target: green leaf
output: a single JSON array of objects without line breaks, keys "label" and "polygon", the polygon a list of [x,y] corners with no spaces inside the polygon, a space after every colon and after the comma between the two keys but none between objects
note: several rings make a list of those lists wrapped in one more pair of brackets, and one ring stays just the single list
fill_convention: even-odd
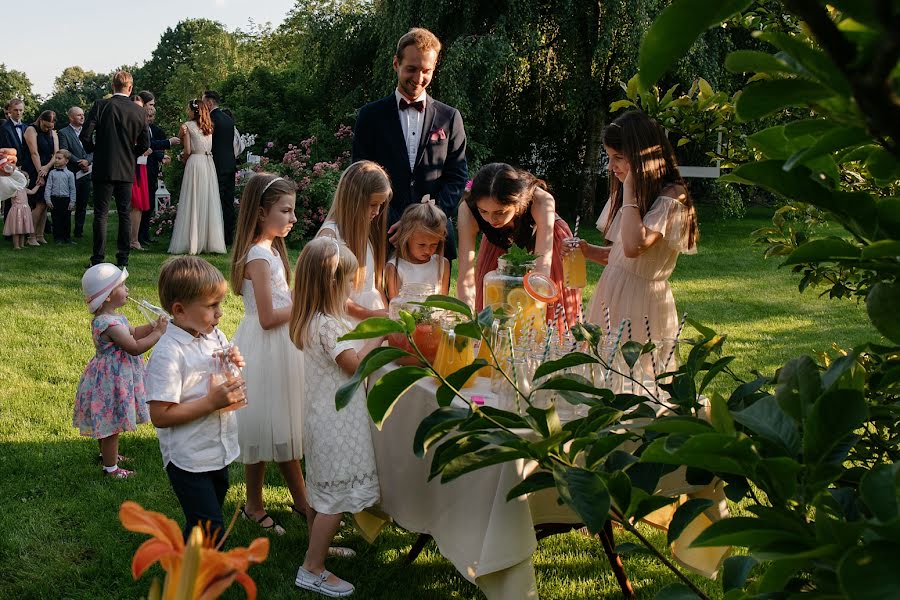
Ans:
[{"label": "green leaf", "polygon": [[626,514],[627,518],[637,521],[654,512],[678,501],[678,498],[671,498],[663,496],[649,495],[645,490],[638,487],[633,487],[631,501]]},{"label": "green leaf", "polygon": [[728,591],[734,589],[739,589],[743,587],[752,568],[757,564],[757,560],[750,556],[742,555],[744,556],[732,556],[726,559],[723,564],[722,577],[722,581],[723,591]]},{"label": "green leaf", "polygon": [[814,262],[858,259],[861,254],[860,248],[840,238],[833,237],[816,239],[801,245],[789,255],[783,264],[788,265],[809,263]]},{"label": "green leaf", "polygon": [[865,260],[881,259],[882,258],[896,259],[900,258],[900,240],[893,239],[891,240],[880,240],[862,248],[861,258]]},{"label": "green leaf", "polygon": [[388,347],[380,347],[373,350],[363,358],[352,377],[336,391],[335,398],[336,409],[340,410],[348,404],[362,381],[377,370],[399,358],[411,355],[407,352],[400,349]]},{"label": "green leaf", "polygon": [[794,71],[789,65],[773,55],[768,53],[752,50],[737,50],[728,54],[725,61],[725,68],[734,73],[793,73]]},{"label": "green leaf", "polygon": [[514,499],[524,494],[530,494],[544,489],[553,488],[555,485],[555,480],[552,473],[538,469],[524,480],[512,488],[506,496],[507,502]]},{"label": "green leaf", "polygon": [[812,159],[827,155],[842,149],[858,146],[871,141],[871,136],[865,129],[856,127],[841,127],[831,130],[824,134],[811,146],[792,155],[785,163],[783,169],[790,170],[797,164],[807,163]]},{"label": "green leaf", "polygon": [[872,176],[881,181],[889,182],[893,182],[900,177],[900,162],[888,151],[881,147],[877,147],[869,156],[866,162],[866,167]]},{"label": "green leaf", "polygon": [[633,369],[643,352],[643,345],[635,341],[628,341],[622,345],[620,351],[629,369]]},{"label": "green leaf", "polygon": [[879,540],[861,547],[854,547],[844,556],[838,566],[838,578],[842,589],[849,600],[880,600],[895,597],[900,589],[900,571],[897,567],[897,556],[900,556],[900,544]]},{"label": "green leaf", "polygon": [[404,366],[390,371],[376,381],[367,394],[367,405],[369,413],[378,429],[381,430],[384,421],[390,413],[397,400],[411,387],[418,381],[423,378],[431,375],[431,371],[420,367]]},{"label": "green leaf", "polygon": [[788,457],[763,458],[757,466],[755,479],[757,484],[768,496],[773,502],[780,501],[786,502],[792,500],[796,492],[798,475],[803,469],[800,463]]},{"label": "green leaf", "polygon": [[795,106],[806,106],[833,96],[833,92],[824,86],[809,80],[797,78],[756,81],[745,88],[736,103],[735,108],[740,121],[749,121],[759,119],[784,108]]},{"label": "green leaf", "polygon": [[780,453],[789,456],[796,456],[800,450],[800,438],[795,421],[790,418],[782,409],[777,400],[770,395],[757,401],[742,411],[737,411],[732,413],[734,420],[766,440],[776,445]]},{"label": "green leaf", "polygon": [[629,542],[625,542],[617,545],[615,548],[615,553],[621,556],[638,555],[655,556],[652,551],[645,546]]},{"label": "green leaf", "polygon": [[459,424],[466,420],[471,414],[469,408],[453,407],[448,406],[439,408],[423,419],[417,428],[413,442],[413,452],[417,457],[422,458],[432,444],[440,439]]},{"label": "green leaf", "polygon": [[708,340],[713,339],[717,335],[714,330],[702,324],[694,319],[689,317],[685,322],[702,335],[704,339]]},{"label": "green leaf", "polygon": [[800,36],[771,31],[766,31],[756,35],[759,39],[768,42],[787,53],[799,63],[807,73],[813,77],[821,84],[829,88],[839,95],[850,97],[853,92],[848,82],[832,60],[821,51],[805,43]]},{"label": "green leaf", "polygon": [[818,398],[804,424],[803,449],[804,458],[807,463],[817,463],[830,458],[831,451],[849,435],[864,423],[868,414],[867,405],[862,393],[856,390],[828,390]]},{"label": "green leaf", "polygon": [[526,410],[525,417],[531,427],[542,436],[547,438],[560,432],[561,428],[561,423],[554,406],[545,409],[534,406],[529,406]]},{"label": "green leaf", "polygon": [[400,319],[405,327],[406,333],[410,334],[415,331],[416,325],[415,318],[412,314],[405,310],[401,309],[399,312]]},{"label": "green leaf", "polygon": [[653,422],[642,427],[646,431],[669,434],[670,433],[693,434],[712,433],[714,430],[709,423],[699,418],[688,416],[668,416],[657,419]]},{"label": "green leaf", "polygon": [[838,127],[839,125],[831,120],[819,118],[813,119],[804,119],[787,123],[784,127],[784,134],[789,139],[808,136],[812,136],[817,138]]},{"label": "green leaf", "polygon": [[355,328],[338,339],[340,341],[363,339],[369,339],[384,336],[393,333],[397,333],[406,334],[404,323],[384,317],[370,317],[359,323]]},{"label": "green leaf", "polygon": [[514,450],[503,448],[485,448],[476,453],[466,453],[451,461],[447,462],[441,472],[441,483],[447,483],[465,474],[484,468],[523,458],[528,458],[527,453],[521,450]]},{"label": "green leaf", "polygon": [[878,465],[866,474],[860,482],[860,495],[865,504],[878,520],[885,522],[890,522],[900,516],[900,463]]},{"label": "green leaf", "polygon": [[900,343],[900,319],[898,319],[897,310],[900,305],[900,284],[882,282],[873,286],[866,298],[866,306],[868,315],[873,324],[879,332],[893,342]]},{"label": "green leaf", "polygon": [[488,363],[482,359],[476,359],[472,364],[466,365],[445,377],[450,386],[443,383],[440,384],[436,393],[436,400],[439,406],[448,406],[456,396],[456,394],[453,389],[461,390],[465,383],[476,373]]},{"label": "green leaf", "polygon": [[553,474],[560,497],[563,501],[575,511],[588,528],[591,533],[595,534],[601,531],[609,515],[610,503],[610,498],[608,490],[602,478],[595,472],[576,467],[569,467],[554,463]]},{"label": "green leaf", "polygon": [[655,462],[667,464],[692,466],[706,469],[713,472],[730,473],[738,475],[749,476],[758,459],[750,439],[717,433],[694,434],[673,447],[671,443],[667,445],[672,436],[649,443],[641,457],[641,462]]},{"label": "green leaf", "polygon": [[667,535],[667,544],[673,544],[689,524],[704,511],[715,504],[712,500],[703,498],[695,498],[687,501],[679,507],[674,514],[669,525]]},{"label": "green leaf", "polygon": [[545,390],[549,390],[570,391],[584,393],[599,397],[607,401],[612,401],[614,397],[613,391],[606,389],[598,388],[571,378],[568,376],[558,376],[550,379],[541,383],[532,391]]},{"label": "green leaf", "polygon": [[683,584],[679,583],[672,583],[659,590],[654,596],[654,600],[698,600],[699,596],[689,588]]},{"label": "green leaf", "polygon": [[627,441],[633,437],[629,434],[618,433],[614,434],[601,434],[600,438],[592,444],[585,459],[585,465],[589,468],[593,469],[610,453]]},{"label": "green leaf", "polygon": [[755,148],[764,154],[766,158],[773,159],[787,159],[791,154],[791,146],[788,139],[785,134],[785,126],[782,125],[765,128],[747,137],[747,141]]},{"label": "green leaf", "polygon": [[631,108],[636,107],[635,103],[630,100],[625,99],[614,102],[610,104],[609,110],[610,114],[626,108]]},{"label": "green leaf", "polygon": [[810,534],[805,535],[791,529],[786,529],[778,523],[764,519],[742,516],[736,516],[715,522],[700,533],[693,543],[692,547],[739,546],[748,548],[752,551],[757,548],[763,548],[773,543],[784,542],[795,544],[798,549],[809,549],[815,545],[816,539]]},{"label": "green leaf", "polygon": [[734,360],[735,356],[726,356],[719,359],[712,365],[709,368],[702,380],[698,393],[702,393],[717,375],[721,372]]},{"label": "green leaf", "polygon": [[445,295],[435,294],[428,297],[425,302],[415,302],[411,303],[434,308],[439,308],[464,315],[469,320],[473,319],[473,314],[471,308],[464,302],[454,297]]},{"label": "green leaf", "polygon": [[735,429],[734,422],[728,408],[727,401],[717,391],[710,399],[710,420],[715,430],[720,433],[732,435],[735,433]]},{"label": "green leaf", "polygon": [[657,16],[643,40],[639,54],[639,71],[641,88],[646,89],[653,85],[674,62],[686,54],[693,43],[704,31],[746,8],[752,2],[748,0],[724,0],[711,4],[705,0],[675,0]]},{"label": "green leaf", "polygon": [[538,380],[552,373],[565,369],[585,364],[599,364],[599,362],[595,357],[579,352],[573,352],[567,354],[560,359],[544,362],[536,369],[533,377],[534,380]]}]

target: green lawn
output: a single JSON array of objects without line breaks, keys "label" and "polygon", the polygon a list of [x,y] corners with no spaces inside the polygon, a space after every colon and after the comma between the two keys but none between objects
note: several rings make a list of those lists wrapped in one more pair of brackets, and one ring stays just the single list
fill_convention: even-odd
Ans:
[{"label": "green lawn", "polygon": [[[9,243],[0,244],[0,304],[3,314],[0,348],[0,598],[139,598],[150,586],[147,576],[135,583],[130,576],[130,557],[145,537],[122,530],[117,518],[118,505],[127,498],[180,520],[180,509],[163,471],[153,428],[147,425],[121,439],[121,452],[133,458],[127,467],[138,470],[140,476],[124,482],[101,479],[96,461],[97,442],[79,437],[71,422],[73,398],[82,369],[93,353],[89,316],[81,299],[80,278],[91,251],[89,239],[73,247],[46,246],[13,252]],[[738,355],[734,368],[743,374],[754,368],[769,373],[791,356],[827,350],[833,342],[846,346],[876,338],[858,304],[816,298],[814,289],[801,296],[789,271],[761,258],[761,249],[748,243],[748,232],[768,222],[768,213],[759,208],[740,221],[703,220],[699,254],[681,258],[672,282],[679,309],[730,337],[725,350]],[[392,599],[449,599],[478,598],[482,595],[430,546],[411,567],[399,561],[417,536],[390,527],[373,546],[368,546],[351,530],[342,531],[342,543],[358,549],[357,559],[332,559],[329,566],[358,586],[355,597]],[[604,559],[599,542],[576,533],[543,540],[534,556],[540,596],[547,599],[619,598],[618,588]],[[269,560],[251,570],[263,598],[318,598],[295,589],[292,580],[306,548],[306,527],[290,514],[288,493],[275,469],[271,469],[266,494],[269,510],[289,531],[283,538],[273,538]],[[129,283],[132,296],[156,301],[155,280],[164,252],[132,252]],[[640,598],[647,598],[675,579],[651,558],[625,557],[625,566]],[[240,299],[229,295],[221,328],[232,336],[243,312]],[[226,512],[235,510],[244,495],[242,469],[234,465]],[[245,545],[259,533],[251,523],[239,521],[230,543]],[[111,214],[109,259],[114,259],[115,216]],[[695,578],[711,595],[718,596],[719,584]],[[124,310],[134,325],[143,319],[130,305]],[[227,274],[226,257],[207,257]],[[659,544],[664,536],[648,529],[647,533]],[[595,282],[600,269],[593,269],[588,277]],[[226,597],[241,598],[234,589]],[[634,541],[619,533],[619,541]]]}]

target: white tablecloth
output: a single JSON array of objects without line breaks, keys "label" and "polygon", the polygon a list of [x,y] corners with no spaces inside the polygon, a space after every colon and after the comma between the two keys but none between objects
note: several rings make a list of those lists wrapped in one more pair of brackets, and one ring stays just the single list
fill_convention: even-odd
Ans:
[{"label": "white tablecloth", "polygon": [[[474,471],[442,485],[438,477],[428,483],[432,452],[420,460],[411,452],[414,434],[422,420],[437,408],[435,381],[423,378],[400,398],[380,431],[372,427],[377,465],[382,494],[380,510],[355,515],[355,520],[364,537],[371,543],[389,518],[408,531],[431,534],[443,556],[450,560],[462,575],[479,586],[489,600],[520,600],[538,597],[531,556],[536,547],[534,525],[545,523],[577,523],[580,519],[569,508],[558,504],[555,490],[546,490],[506,502],[507,492],[537,468],[534,461],[517,460]],[[688,549],[688,544],[713,520],[703,515],[695,521],[674,544],[672,550],[676,560],[684,566],[709,577],[713,576],[729,549]],[[718,505],[709,511],[713,517],[727,515],[727,508],[721,486],[690,486],[685,483],[682,469],[663,477],[659,486],[659,493],[713,498]],[[466,395],[486,395],[488,405],[496,402],[489,393],[489,379],[479,379]],[[660,526],[667,525],[676,505],[651,515],[650,522]],[[373,381],[385,373],[384,369],[374,375]]]}]

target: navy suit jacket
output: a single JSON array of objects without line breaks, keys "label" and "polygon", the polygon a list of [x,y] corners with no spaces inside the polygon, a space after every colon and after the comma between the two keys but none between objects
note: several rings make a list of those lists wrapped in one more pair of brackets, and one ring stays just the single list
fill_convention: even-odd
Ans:
[{"label": "navy suit jacket", "polygon": [[[427,193],[450,219],[454,217],[468,177],[466,155],[466,139],[462,118],[458,110],[428,96],[424,113],[424,124],[414,168],[411,173],[395,93],[361,107],[357,118],[352,147],[352,161],[371,160],[383,166],[390,176],[393,194],[389,207],[389,225],[397,222],[407,206],[420,201]],[[451,260],[456,257],[455,236],[452,221],[448,224],[448,236],[445,254]]]},{"label": "navy suit jacket", "polygon": [[17,154],[19,158],[19,162],[21,162],[23,147],[23,142],[20,141],[13,122],[8,118],[0,127],[0,147],[5,148],[13,148],[17,150]]}]

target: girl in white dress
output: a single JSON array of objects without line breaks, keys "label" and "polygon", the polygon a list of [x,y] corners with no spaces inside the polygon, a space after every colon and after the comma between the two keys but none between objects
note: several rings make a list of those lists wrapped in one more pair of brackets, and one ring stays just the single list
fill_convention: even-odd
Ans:
[{"label": "girl in white dress", "polygon": [[311,523],[313,515],[307,504],[305,484],[299,461],[302,456],[303,355],[290,341],[288,326],[291,310],[288,261],[284,239],[297,221],[295,214],[296,188],[294,183],[271,174],[261,173],[250,179],[241,197],[231,268],[231,288],[244,300],[245,314],[234,337],[247,363],[243,373],[246,386],[247,406],[237,412],[239,459],[244,465],[246,482],[246,504],[242,509],[243,516],[258,523],[262,528],[280,535],[286,531],[266,512],[263,497],[264,476],[267,462],[277,463],[293,499],[292,509]]},{"label": "girl in white dress", "polygon": [[211,152],[213,126],[208,109],[202,100],[194,99],[189,102],[187,112],[190,120],[181,125],[179,136],[183,145],[182,158],[185,162],[185,166],[173,232],[168,252],[172,254],[226,253],[223,218],[217,176]]},{"label": "girl in white dress", "polygon": [[371,161],[355,162],[343,172],[336,189],[332,206],[317,235],[331,237],[345,244],[357,259],[359,267],[346,308],[347,315],[356,322],[375,316],[387,316],[387,302],[383,293],[383,273],[386,256],[387,205],[392,195],[389,177],[381,166]]},{"label": "girl in white dress", "polygon": [[426,196],[420,204],[407,206],[399,221],[396,233],[397,239],[397,249],[392,258],[385,266],[385,281],[388,300],[394,298],[405,283],[420,283],[430,285],[434,294],[449,294],[450,262],[444,256],[444,246],[447,233],[447,218],[444,212],[436,206],[434,200]]},{"label": "girl in white dress", "polygon": [[353,592],[353,586],[325,569],[325,559],[344,512],[356,513],[376,504],[381,498],[365,395],[361,387],[343,409],[336,410],[335,391],[349,380],[366,354],[382,344],[384,338],[369,340],[362,344],[337,339],[353,328],[346,314],[347,303],[358,278],[358,263],[347,246],[330,237],[319,237],[307,244],[297,261],[290,329],[291,340],[303,351],[305,379],[304,447],[309,501],[316,514],[310,531],[308,552],[296,576],[296,585],[331,596],[345,596]]}]

